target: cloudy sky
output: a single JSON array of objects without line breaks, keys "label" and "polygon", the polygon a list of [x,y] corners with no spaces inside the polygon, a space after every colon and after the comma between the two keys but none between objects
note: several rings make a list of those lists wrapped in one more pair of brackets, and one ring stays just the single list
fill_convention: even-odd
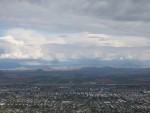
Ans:
[{"label": "cloudy sky", "polygon": [[150,67],[150,0],[0,0],[0,68],[16,68],[33,67],[56,66],[103,66],[126,67]]}]

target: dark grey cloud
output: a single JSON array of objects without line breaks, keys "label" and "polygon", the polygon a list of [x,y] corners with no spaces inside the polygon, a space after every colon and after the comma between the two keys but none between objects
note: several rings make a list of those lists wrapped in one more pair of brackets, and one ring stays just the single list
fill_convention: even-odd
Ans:
[{"label": "dark grey cloud", "polygon": [[110,34],[121,35],[130,35],[139,36],[150,37],[149,31],[150,27],[150,0],[0,0],[0,23],[4,23],[12,26],[19,27],[24,27],[35,28],[48,29],[53,31],[62,32],[77,32],[86,31],[90,32]]},{"label": "dark grey cloud", "polygon": [[79,0],[81,1],[73,0],[12,0],[1,0],[1,9],[4,8],[2,9],[4,10],[0,10],[1,16],[8,15],[12,16],[16,16],[20,17],[23,16],[27,16],[27,15],[32,17],[37,16],[36,13],[42,15],[48,15],[67,14],[80,15],[91,16],[99,18],[101,18],[113,20],[118,20],[137,21],[149,21],[150,19],[150,15],[149,17],[150,11],[150,4],[149,0]]},{"label": "dark grey cloud", "polygon": [[[44,7],[51,12],[52,9],[54,12],[69,13],[80,15],[92,16],[94,17],[108,19],[118,20],[135,21],[150,21],[150,4],[149,0],[79,0],[81,1],[73,0],[15,0],[16,3],[21,2],[28,2],[29,4],[36,5],[43,7]],[[10,0],[6,0],[8,1]]]}]

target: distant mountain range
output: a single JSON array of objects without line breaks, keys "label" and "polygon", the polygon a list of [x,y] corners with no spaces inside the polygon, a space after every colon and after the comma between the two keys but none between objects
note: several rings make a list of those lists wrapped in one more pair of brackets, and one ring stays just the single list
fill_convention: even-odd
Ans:
[{"label": "distant mountain range", "polygon": [[77,66],[75,67],[60,67],[62,68],[54,67],[48,67],[36,69],[32,68],[31,69],[29,68],[19,69],[3,70],[0,71],[0,76],[8,75],[8,76],[14,73],[25,73],[29,74],[34,73],[40,74],[41,73],[72,73],[77,74],[75,73],[88,74],[95,74],[112,75],[116,75],[120,74],[125,75],[149,75],[150,77],[150,68],[115,68],[107,66],[103,67],[92,67]]},{"label": "distant mountain range", "polygon": [[25,84],[23,83],[30,84],[92,84],[90,83],[95,84],[150,84],[150,68],[122,68],[102,67],[73,67],[57,68],[53,68],[45,67],[47,68],[38,69],[34,69],[12,70],[1,70],[0,73],[0,82],[1,84],[10,83],[14,83]]}]

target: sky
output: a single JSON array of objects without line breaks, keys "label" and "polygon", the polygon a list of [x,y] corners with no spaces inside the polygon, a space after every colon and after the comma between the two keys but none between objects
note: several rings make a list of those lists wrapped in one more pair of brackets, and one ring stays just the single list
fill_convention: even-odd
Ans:
[{"label": "sky", "polygon": [[0,68],[3,69],[13,69],[11,68],[19,69],[35,67],[72,66],[105,66],[135,68],[150,68],[150,0],[0,0]]}]

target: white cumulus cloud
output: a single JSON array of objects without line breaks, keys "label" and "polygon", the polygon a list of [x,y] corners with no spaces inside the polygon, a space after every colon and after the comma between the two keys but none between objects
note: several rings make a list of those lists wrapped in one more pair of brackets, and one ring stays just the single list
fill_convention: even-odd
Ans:
[{"label": "white cumulus cloud", "polygon": [[[148,38],[140,37],[135,37],[129,36],[123,37],[125,36],[120,36],[104,34],[97,34],[86,32],[75,33],[61,34],[60,35],[56,34],[48,34],[35,31],[30,29],[14,28],[15,29],[11,29],[6,32],[6,36],[0,37],[0,50],[2,50],[0,54],[0,58],[3,59],[40,59],[51,60],[65,61],[73,59],[90,58],[96,58],[106,60],[113,60],[117,59],[124,60],[122,59],[142,60],[149,60],[149,40]],[[141,51],[143,51],[142,53],[141,55]]]}]

